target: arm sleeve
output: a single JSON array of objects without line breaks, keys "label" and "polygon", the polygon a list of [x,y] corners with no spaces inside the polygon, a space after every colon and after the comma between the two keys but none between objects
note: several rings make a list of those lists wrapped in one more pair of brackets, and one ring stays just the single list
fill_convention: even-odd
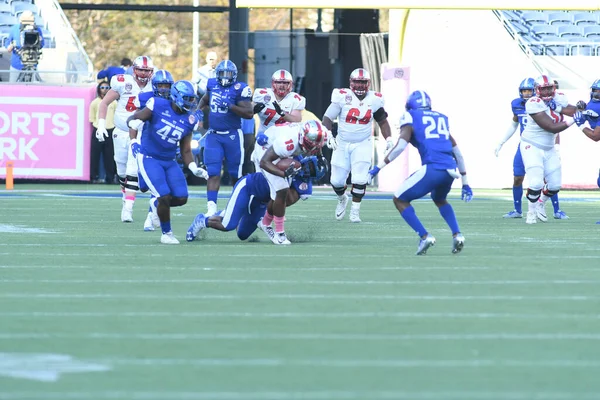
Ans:
[{"label": "arm sleeve", "polygon": [[464,158],[458,146],[454,146],[452,149],[454,155],[456,159],[457,165],[459,171],[462,176],[462,184],[464,185],[468,185],[468,183],[466,175],[467,174],[465,165]]},{"label": "arm sleeve", "polygon": [[511,124],[510,125],[507,129],[504,135],[500,140],[500,144],[503,144],[511,138],[519,125],[519,123],[514,121],[515,120],[511,120]]}]

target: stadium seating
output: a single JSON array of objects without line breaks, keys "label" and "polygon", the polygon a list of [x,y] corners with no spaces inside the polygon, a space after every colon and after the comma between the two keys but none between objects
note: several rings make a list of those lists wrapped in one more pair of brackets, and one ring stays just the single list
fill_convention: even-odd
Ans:
[{"label": "stadium seating", "polygon": [[56,43],[53,36],[49,30],[47,23],[41,14],[39,9],[33,0],[0,0],[0,47],[7,47],[9,44],[7,39],[9,34],[10,28],[14,25],[19,23],[19,17],[24,11],[29,10],[34,14],[36,25],[42,29],[42,35],[44,39],[46,48],[52,48],[56,46]]},{"label": "stadium seating", "polygon": [[600,11],[583,12],[579,11],[530,11],[508,10],[496,13],[510,32],[519,36],[521,45],[527,47],[534,55],[567,56],[589,56],[600,55]]}]

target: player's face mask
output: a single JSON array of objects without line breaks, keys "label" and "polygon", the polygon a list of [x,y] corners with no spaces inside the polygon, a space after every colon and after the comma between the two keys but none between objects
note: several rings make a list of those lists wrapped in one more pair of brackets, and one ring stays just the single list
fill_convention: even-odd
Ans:
[{"label": "player's face mask", "polygon": [[531,98],[533,95],[533,90],[529,89],[523,89],[521,90],[520,91],[521,97],[526,100],[527,99]]}]

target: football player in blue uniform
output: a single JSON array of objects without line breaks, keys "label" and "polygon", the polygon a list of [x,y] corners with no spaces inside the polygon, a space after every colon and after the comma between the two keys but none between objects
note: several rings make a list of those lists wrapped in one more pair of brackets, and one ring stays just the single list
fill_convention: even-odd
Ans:
[{"label": "football player in blue uniform", "polygon": [[248,119],[253,118],[252,99],[252,91],[245,82],[237,82],[237,68],[231,60],[224,60],[218,64],[215,71],[217,76],[208,80],[206,94],[200,99],[199,110],[209,106],[209,128],[207,132],[204,153],[204,161],[209,177],[207,183],[207,211],[206,215],[210,216],[215,214],[217,210],[217,202],[223,158],[225,158],[232,185],[240,178],[244,159],[243,132],[241,128],[241,118]]},{"label": "football player in blue uniform", "polygon": [[[139,110],[145,107],[148,100],[152,97],[161,97],[169,100],[171,87],[174,83],[174,80],[170,72],[166,70],[158,70],[153,76],[151,81],[153,90],[152,92],[143,92],[138,94]],[[148,214],[143,226],[144,231],[153,231],[160,226],[160,221],[157,214],[157,201],[155,197],[151,196]],[[144,193],[149,188],[140,186],[140,190]]]},{"label": "football player in blue uniform", "polygon": [[[575,115],[574,119],[577,125],[587,137],[596,142],[600,141],[600,79],[596,79],[591,86],[590,100],[587,104],[583,101],[579,101],[576,106],[580,112]],[[600,188],[600,171],[597,181],[597,184]],[[596,224],[600,224],[599,220]]]},{"label": "football player in blue uniform", "polygon": [[[191,151],[191,140],[194,127],[198,121],[195,112],[198,102],[198,98],[194,85],[188,81],[178,81],[171,86],[171,101],[160,97],[151,97],[146,103],[146,108],[137,111],[128,118],[131,151],[138,163],[139,177],[157,199],[158,204],[157,211],[162,231],[161,244],[178,244],[179,242],[172,233],[170,219],[170,208],[185,205],[188,197],[187,183],[183,173],[175,159],[178,146],[181,151],[182,157],[189,170],[197,176],[207,176],[205,171],[197,166],[193,159]],[[137,138],[138,128],[148,120],[141,137],[141,141]]]},{"label": "football player in blue uniform", "polygon": [[[212,216],[207,216],[203,214],[198,214],[188,230],[186,240],[190,242],[196,239],[200,231],[207,228],[211,228],[222,231],[230,231],[235,229],[240,240],[246,240],[257,228],[260,221],[264,215],[271,198],[269,183],[262,172],[245,175],[235,185],[225,210]],[[293,179],[286,200],[286,207],[293,205],[300,199],[307,200],[312,194],[312,181],[321,179],[326,173],[327,165],[325,159],[314,156],[307,157],[297,156],[302,166],[298,174]],[[269,226],[267,234],[272,241],[275,234],[273,228]]]},{"label": "football player in blue uniform", "polygon": [[[435,244],[435,238],[429,234],[416,215],[415,211],[410,202],[431,193],[431,198],[438,208],[441,215],[451,229],[453,240],[452,253],[459,253],[463,248],[465,239],[461,232],[453,209],[446,199],[455,178],[462,176],[462,199],[468,202],[472,200],[473,194],[466,178],[466,171],[464,159],[454,139],[450,133],[447,116],[431,109],[431,100],[427,93],[420,91],[415,91],[409,95],[406,104],[406,111],[400,119],[400,138],[396,144],[383,160],[369,171],[369,182],[386,165],[399,156],[410,142],[418,150],[422,161],[422,167],[406,179],[394,195],[394,203],[401,215],[411,228],[417,232],[420,238],[416,255],[424,255],[430,247]],[[457,166],[460,174],[456,172]]]},{"label": "football player in blue uniform", "polygon": [[[519,133],[522,134],[529,117],[525,110],[525,102],[534,95],[535,83],[535,79],[531,78],[526,78],[519,84],[519,98],[512,100],[511,105],[513,116],[511,123],[495,150],[496,157],[498,157],[500,151],[505,142],[509,140],[516,131],[517,127],[520,127]],[[513,172],[514,178],[512,191],[513,191],[514,210],[503,215],[503,218],[522,218],[522,210],[523,182],[525,174],[525,169],[520,150],[519,145],[513,160]],[[554,194],[551,198],[554,209],[554,219],[566,219],[570,218],[560,208],[558,194]],[[559,143],[559,136],[557,136],[557,146]]]}]

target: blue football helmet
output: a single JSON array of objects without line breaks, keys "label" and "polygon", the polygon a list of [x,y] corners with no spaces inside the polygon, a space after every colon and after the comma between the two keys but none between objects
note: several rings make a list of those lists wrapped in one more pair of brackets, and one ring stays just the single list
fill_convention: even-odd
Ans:
[{"label": "blue football helmet", "polygon": [[[533,95],[535,88],[535,79],[533,78],[526,78],[520,83],[519,88],[519,94],[520,98],[526,100],[533,96]],[[522,90],[531,90],[531,95],[530,93],[529,97],[524,97]]]},{"label": "blue football helmet", "polygon": [[595,102],[600,101],[600,79],[596,79],[591,86],[590,99],[590,100]]},{"label": "blue football helmet", "polygon": [[[173,84],[174,84],[174,80],[170,72],[166,70],[158,70],[154,75],[152,79],[152,84],[154,95],[160,97],[167,99],[170,99],[170,90]],[[159,88],[158,85],[161,84],[170,84],[169,88]]]},{"label": "blue football helmet", "polygon": [[407,111],[412,110],[420,109],[431,110],[431,100],[429,96],[426,92],[418,90],[411,93],[408,97],[406,102],[405,107]]},{"label": "blue football helmet", "polygon": [[199,97],[196,93],[195,87],[193,83],[185,80],[175,82],[172,86],[170,92],[171,96],[171,100],[182,110],[189,112],[194,110],[197,106],[199,101]]},{"label": "blue football helmet", "polygon": [[236,82],[237,78],[237,67],[231,60],[225,60],[220,62],[217,66],[215,70],[216,78],[221,86],[229,86]]}]

